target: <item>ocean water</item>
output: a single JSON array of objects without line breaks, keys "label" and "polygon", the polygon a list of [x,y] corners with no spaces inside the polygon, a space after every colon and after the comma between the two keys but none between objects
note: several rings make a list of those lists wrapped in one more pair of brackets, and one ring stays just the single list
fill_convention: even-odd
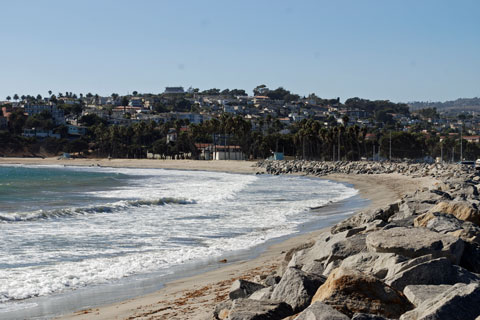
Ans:
[{"label": "ocean water", "polygon": [[86,167],[0,166],[0,317],[16,308],[27,308],[36,303],[29,303],[39,297],[53,297],[85,288],[111,285],[132,277],[168,274],[177,267],[208,259],[217,259],[238,251],[256,247],[273,239],[297,233],[301,227],[327,218],[321,208],[355,196],[358,191],[347,185],[314,178],[294,176],[249,175],[195,171]]}]

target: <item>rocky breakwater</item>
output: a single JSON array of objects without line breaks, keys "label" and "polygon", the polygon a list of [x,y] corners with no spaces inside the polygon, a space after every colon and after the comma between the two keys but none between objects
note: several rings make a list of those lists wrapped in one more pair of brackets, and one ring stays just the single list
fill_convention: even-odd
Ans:
[{"label": "rocky breakwater", "polygon": [[214,319],[246,320],[251,319],[296,319],[300,320],[337,319],[480,319],[480,199],[479,194],[480,176],[471,169],[453,165],[437,165],[394,163],[330,163],[299,161],[276,162],[266,161],[260,163],[269,173],[278,174],[299,172],[320,175],[331,173],[370,174],[395,172],[410,176],[435,176],[439,182],[429,189],[418,190],[385,207],[361,212],[337,224],[311,242],[305,244],[286,253],[283,265],[273,273],[259,277],[253,282],[238,280],[233,283],[229,299],[218,304],[213,314]]},{"label": "rocky breakwater", "polygon": [[264,160],[258,162],[257,166],[265,169],[266,173],[277,175],[279,174],[298,173],[310,175],[324,176],[330,174],[385,174],[396,173],[414,177],[422,177],[429,176],[438,178],[455,177],[461,177],[463,174],[475,172],[472,166],[462,166],[454,164],[440,163],[431,164],[421,163],[393,162],[376,162],[366,161],[350,162],[342,161],[334,162],[312,161],[300,160],[282,161]]}]

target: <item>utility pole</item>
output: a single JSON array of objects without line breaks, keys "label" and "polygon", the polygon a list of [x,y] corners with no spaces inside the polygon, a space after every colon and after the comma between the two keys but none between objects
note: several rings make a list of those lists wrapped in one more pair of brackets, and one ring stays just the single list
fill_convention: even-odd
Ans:
[{"label": "utility pole", "polygon": [[335,161],[335,146],[333,143],[332,161]]},{"label": "utility pole", "polygon": [[391,154],[391,150],[392,142],[391,137],[392,139],[391,135],[391,131],[390,130],[389,143],[389,157],[390,163],[392,159]]},{"label": "utility pole", "polygon": [[454,163],[454,147],[452,147],[452,163]]},{"label": "utility pole", "polygon": [[374,161],[375,157],[375,144],[373,144],[373,148],[372,161]]}]

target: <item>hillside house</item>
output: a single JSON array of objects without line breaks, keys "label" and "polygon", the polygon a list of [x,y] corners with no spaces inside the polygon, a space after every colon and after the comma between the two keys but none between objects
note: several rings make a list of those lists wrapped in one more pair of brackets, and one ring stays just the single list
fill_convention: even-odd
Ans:
[{"label": "hillside house", "polygon": [[24,111],[30,116],[31,116],[42,113],[42,112],[46,111],[50,113],[56,125],[66,124],[65,123],[65,118],[63,110],[56,107],[56,105],[32,105],[26,104],[28,105],[24,105]]}]

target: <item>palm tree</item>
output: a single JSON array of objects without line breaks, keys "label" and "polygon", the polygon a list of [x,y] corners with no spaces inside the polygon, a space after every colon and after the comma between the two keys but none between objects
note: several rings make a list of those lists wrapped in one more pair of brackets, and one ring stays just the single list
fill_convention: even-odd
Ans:
[{"label": "palm tree", "polygon": [[7,96],[6,99],[7,101],[11,101],[9,100],[13,99],[9,96]]},{"label": "palm tree", "polygon": [[19,99],[19,98],[18,94],[14,94],[13,98],[17,103]]}]

